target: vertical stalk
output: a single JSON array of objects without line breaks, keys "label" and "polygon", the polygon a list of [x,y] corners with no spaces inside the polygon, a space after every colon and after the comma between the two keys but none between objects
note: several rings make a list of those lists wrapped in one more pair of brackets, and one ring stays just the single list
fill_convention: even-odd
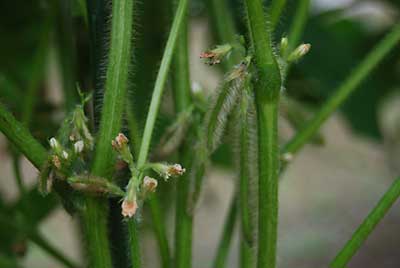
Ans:
[{"label": "vertical stalk", "polygon": [[291,24],[291,29],[290,27],[288,42],[289,42],[287,52],[289,53],[295,49],[298,44],[305,27],[308,18],[308,14],[309,10],[310,0],[299,0],[295,15],[292,23]]},{"label": "vertical stalk", "polygon": [[[239,184],[239,197],[241,226],[240,239],[240,268],[250,268],[253,259],[251,247],[251,243],[253,239],[252,234],[253,234],[252,230],[249,207],[249,178],[250,174],[249,169],[249,140],[248,131],[250,127],[248,123],[248,110],[249,101],[252,101],[247,92],[243,92],[240,107],[239,122],[240,128],[240,135],[239,139],[240,155],[239,157],[240,161],[239,173],[240,177]],[[243,90],[250,90],[247,88]]]},{"label": "vertical stalk", "polygon": [[[175,263],[174,267],[181,268],[191,268],[192,250],[192,232],[193,216],[189,212],[188,204],[190,188],[189,177],[187,174],[176,181],[176,205],[175,228]],[[184,112],[191,104],[190,89],[190,74],[188,54],[188,24],[187,11],[186,11],[182,20],[182,28],[177,39],[176,47],[173,60],[173,65],[172,80],[174,91],[174,100],[176,113]],[[185,142],[180,151],[180,162],[186,167],[191,161],[192,156],[189,151],[191,146],[189,137]],[[176,4],[177,1],[172,1]]]},{"label": "vertical stalk", "polygon": [[[160,67],[157,76],[148,113],[147,116],[143,135],[137,161],[137,167],[140,171],[144,166],[146,164],[155,123],[164,89],[173,55],[179,34],[184,24],[184,19],[187,12],[188,0],[180,0],[178,5],[176,11],[170,32],[164,52]],[[135,238],[134,233],[130,232],[131,239]],[[129,224],[135,224],[132,220]]]},{"label": "vertical stalk", "polygon": [[254,52],[254,57],[258,75],[258,80],[254,81],[255,91],[255,98],[257,113],[258,135],[259,182],[259,213],[257,266],[259,268],[276,268],[277,231],[278,225],[278,176],[279,166],[278,133],[278,111],[281,82],[280,71],[274,55],[271,40],[271,33],[266,24],[266,17],[263,11],[262,0],[245,0],[245,5],[247,13],[250,38]]},{"label": "vertical stalk", "polygon": [[278,22],[282,12],[286,4],[286,1],[288,0],[273,0],[270,9],[270,15],[271,13],[270,20],[270,27],[274,30]]},{"label": "vertical stalk", "polygon": [[[94,160],[92,171],[94,175],[105,177],[109,177],[112,172],[114,155],[111,146],[111,141],[117,134],[120,130],[122,123],[122,115],[124,107],[124,102],[126,95],[132,47],[133,2],[133,0],[126,0],[124,1],[112,1],[112,8],[111,35],[105,85],[104,102]],[[83,213],[83,217],[89,252],[90,265],[97,268],[102,267],[106,268],[111,267],[111,258],[107,230],[107,222],[106,217],[108,208],[107,202],[92,198],[87,198],[86,209]]]},{"label": "vertical stalk", "polygon": [[351,238],[335,258],[332,262],[330,266],[332,268],[344,268],[350,260],[359,249],[364,242],[393,205],[395,201],[399,198],[400,194],[400,178],[397,178],[375,207],[369,214],[363,222],[357,229]]}]

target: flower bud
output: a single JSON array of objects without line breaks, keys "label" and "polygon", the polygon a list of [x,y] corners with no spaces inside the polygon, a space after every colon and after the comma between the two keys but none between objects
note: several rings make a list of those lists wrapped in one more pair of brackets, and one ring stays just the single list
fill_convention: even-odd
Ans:
[{"label": "flower bud", "polygon": [[183,175],[186,170],[187,169],[183,168],[180,164],[176,164],[169,166],[169,167],[167,172],[172,176],[179,176]]},{"label": "flower bud", "polygon": [[116,138],[112,141],[112,145],[114,149],[119,150],[121,150],[129,141],[127,137],[122,133],[119,133]]},{"label": "flower bud", "polygon": [[284,56],[286,53],[288,46],[288,39],[287,37],[283,37],[281,40],[280,45],[280,52],[281,56]]},{"label": "flower bud", "polygon": [[50,147],[55,150],[59,149],[60,147],[60,145],[56,138],[52,137],[49,141]]},{"label": "flower bud", "polygon": [[171,165],[162,163],[153,163],[149,165],[149,166],[162,177],[167,180],[168,179],[172,176],[172,177],[181,176],[186,170],[179,164],[175,164]]},{"label": "flower bud", "polygon": [[61,162],[58,156],[57,155],[53,155],[52,158],[52,162],[54,166],[58,169],[61,169]]},{"label": "flower bud", "polygon": [[69,155],[64,149],[62,152],[63,159],[64,158],[66,161],[68,159]]},{"label": "flower bud", "polygon": [[300,59],[305,55],[308,53],[311,48],[311,45],[309,44],[302,44],[299,46],[289,55],[288,60],[290,62],[296,61]]},{"label": "flower bud", "polygon": [[204,52],[200,54],[200,58],[202,58],[207,59],[206,63],[210,65],[212,65],[219,64],[224,57],[227,56],[228,56],[232,49],[232,47],[230,44],[226,44],[224,45],[216,46],[216,48]]},{"label": "flower bud", "polygon": [[79,154],[80,153],[83,151],[84,147],[84,142],[81,140],[80,140],[74,143],[74,149],[75,153]]},{"label": "flower bud", "polygon": [[122,214],[124,217],[128,217],[130,218],[134,216],[137,210],[138,206],[135,198],[131,201],[130,201],[126,199],[123,202],[121,206],[122,210]]},{"label": "flower bud", "polygon": [[145,176],[143,180],[143,188],[145,192],[155,192],[156,188],[158,184],[158,181],[155,179],[148,176]]}]

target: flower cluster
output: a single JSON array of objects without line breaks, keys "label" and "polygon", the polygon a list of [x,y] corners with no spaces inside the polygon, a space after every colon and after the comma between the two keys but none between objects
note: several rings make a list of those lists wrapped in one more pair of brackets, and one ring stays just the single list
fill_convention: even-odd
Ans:
[{"label": "flower cluster", "polygon": [[123,201],[121,205],[122,215],[125,217],[131,218],[136,214],[139,207],[138,203],[139,203],[146,199],[150,194],[155,192],[159,182],[156,179],[149,176],[143,176],[143,174],[147,169],[151,169],[165,179],[172,177],[180,176],[184,174],[185,170],[180,164],[150,163],[140,170],[135,165],[132,154],[129,148],[129,140],[123,133],[119,133],[111,143],[114,150],[118,152],[121,159],[128,164],[131,174],[131,178],[126,188]]}]

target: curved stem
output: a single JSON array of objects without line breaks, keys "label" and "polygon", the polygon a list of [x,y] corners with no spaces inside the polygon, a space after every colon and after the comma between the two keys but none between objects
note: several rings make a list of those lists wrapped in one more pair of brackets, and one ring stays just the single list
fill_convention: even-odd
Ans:
[{"label": "curved stem", "polygon": [[347,99],[358,87],[364,79],[366,79],[371,72],[382,60],[398,43],[400,39],[400,24],[397,24],[389,34],[375,47],[359,65],[350,75],[327,101],[312,119],[288,142],[284,148],[283,153],[287,153],[294,154],[299,150],[314,136],[321,126],[334,111],[347,100]]},{"label": "curved stem", "polygon": [[351,238],[331,263],[330,267],[335,268],[344,268],[350,260],[359,249],[364,242],[383,218],[389,210],[400,195],[400,178],[397,178],[375,207],[369,214],[363,222],[357,229]]},{"label": "curved stem", "polygon": [[40,169],[47,160],[47,153],[45,149],[31,134],[21,123],[17,121],[11,113],[7,111],[5,107],[0,102],[0,130],[17,149],[37,168]]}]

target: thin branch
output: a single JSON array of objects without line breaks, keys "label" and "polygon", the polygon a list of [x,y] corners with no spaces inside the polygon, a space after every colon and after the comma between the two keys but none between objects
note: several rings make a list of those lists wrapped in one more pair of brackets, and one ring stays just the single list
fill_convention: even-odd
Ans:
[{"label": "thin branch", "polygon": [[283,150],[283,153],[288,153],[293,154],[300,150],[317,132],[321,126],[338,107],[343,104],[368,76],[372,71],[383,59],[398,43],[400,39],[400,24],[397,24],[387,36],[376,46],[350,75],[327,101],[311,120],[287,143]]},{"label": "thin branch", "polygon": [[357,229],[351,238],[335,258],[332,262],[330,266],[332,268],[344,268],[350,260],[359,249],[378,224],[383,218],[395,202],[400,196],[400,177],[394,181],[394,182],[383,196],[375,207],[369,214],[363,222]]}]

